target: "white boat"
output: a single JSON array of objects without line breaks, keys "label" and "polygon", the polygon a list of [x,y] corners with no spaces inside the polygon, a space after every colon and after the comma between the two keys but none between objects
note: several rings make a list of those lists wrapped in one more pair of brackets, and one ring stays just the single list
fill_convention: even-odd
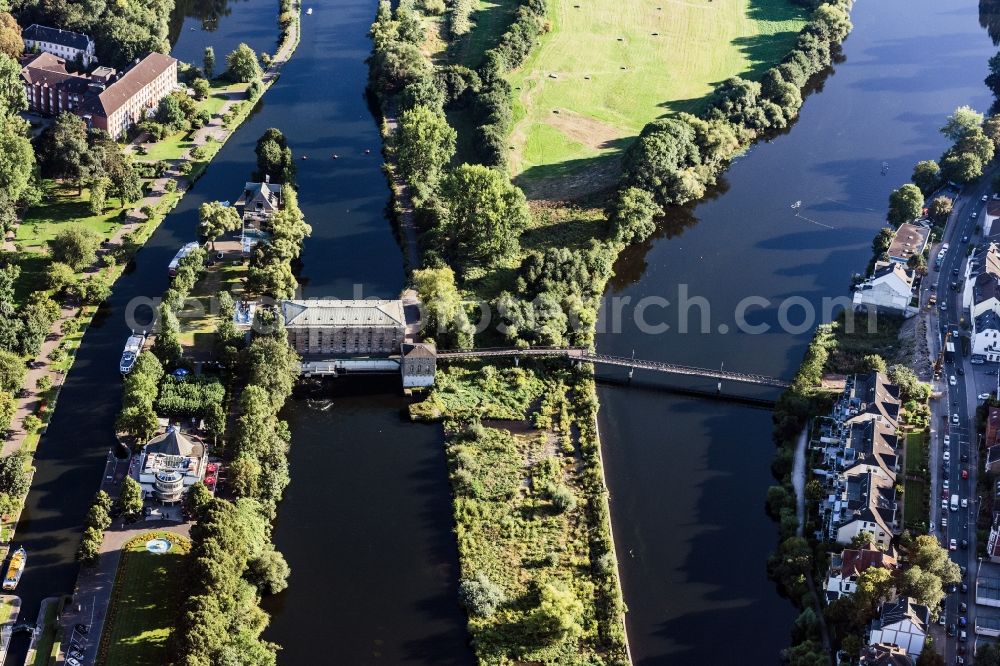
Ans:
[{"label": "white boat", "polygon": [[120,370],[121,374],[126,375],[131,371],[139,354],[142,350],[145,342],[146,336],[143,334],[133,334],[127,340],[120,362]]},{"label": "white boat", "polygon": [[191,242],[184,245],[173,258],[168,266],[168,274],[172,277],[176,275],[177,269],[181,260],[190,254],[199,247],[199,243],[195,242]]},{"label": "white boat", "polygon": [[13,591],[16,587],[23,573],[26,563],[26,551],[22,546],[12,555],[3,584],[3,590],[8,591]]},{"label": "white boat", "polygon": [[308,15],[312,15],[313,11],[313,10],[311,7],[307,9],[306,14]]}]

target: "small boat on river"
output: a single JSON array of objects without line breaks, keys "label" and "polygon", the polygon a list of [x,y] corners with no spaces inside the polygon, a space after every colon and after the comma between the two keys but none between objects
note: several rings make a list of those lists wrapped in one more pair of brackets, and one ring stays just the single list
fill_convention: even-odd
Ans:
[{"label": "small boat on river", "polygon": [[138,335],[133,333],[127,340],[120,362],[120,371],[122,375],[126,375],[130,373],[145,343],[146,336],[144,334]]},{"label": "small boat on river", "polygon": [[12,555],[3,584],[3,590],[8,591],[13,591],[16,587],[23,573],[26,563],[26,551],[22,546]]}]

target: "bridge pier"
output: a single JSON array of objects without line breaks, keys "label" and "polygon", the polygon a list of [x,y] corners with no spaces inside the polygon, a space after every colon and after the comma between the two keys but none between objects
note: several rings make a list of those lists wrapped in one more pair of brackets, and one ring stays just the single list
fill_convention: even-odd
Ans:
[{"label": "bridge pier", "polygon": [[635,368],[631,365],[628,370],[628,381],[630,384],[633,378]]},{"label": "bridge pier", "polygon": [[515,367],[519,367],[519,365],[520,355],[517,355],[514,357]]}]

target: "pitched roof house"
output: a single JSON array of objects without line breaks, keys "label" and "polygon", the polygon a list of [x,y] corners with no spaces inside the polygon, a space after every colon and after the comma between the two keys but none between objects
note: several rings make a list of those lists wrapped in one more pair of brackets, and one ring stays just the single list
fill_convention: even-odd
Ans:
[{"label": "pitched roof house", "polygon": [[288,338],[289,344],[301,354],[391,354],[399,352],[405,334],[406,320],[401,300],[310,300],[284,300],[281,306]]},{"label": "pitched roof house", "polygon": [[79,60],[84,67],[89,67],[91,63],[96,61],[94,42],[90,37],[84,34],[36,24],[32,24],[22,32],[21,36],[26,50],[30,52],[36,50],[54,55],[68,61]]},{"label": "pitched roof house", "polygon": [[929,608],[916,603],[914,599],[902,596],[898,600],[885,603],[880,607],[878,616],[870,625],[869,645],[885,644],[898,646],[912,657],[919,657],[927,637],[930,620]]},{"label": "pitched roof house", "polygon": [[922,254],[927,245],[930,234],[930,226],[911,223],[904,223],[897,229],[889,248],[887,252],[890,262],[906,265],[909,260],[914,256]]},{"label": "pitched roof house", "polygon": [[872,546],[864,549],[845,549],[839,554],[832,555],[826,583],[826,595],[829,602],[842,596],[853,594],[856,590],[859,575],[871,567],[884,568],[890,570],[896,569],[897,561],[894,555],[882,551]]},{"label": "pitched roof house", "polygon": [[856,286],[853,297],[854,306],[865,306],[905,314],[910,314],[913,310],[910,304],[913,296],[914,273],[903,264],[895,262],[876,264],[876,269],[870,277]]}]

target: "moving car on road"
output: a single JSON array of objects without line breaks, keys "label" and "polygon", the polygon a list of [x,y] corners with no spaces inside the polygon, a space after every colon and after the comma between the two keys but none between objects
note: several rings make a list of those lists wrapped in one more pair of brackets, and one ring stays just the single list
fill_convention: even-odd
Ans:
[{"label": "moving car on road", "polygon": [[954,551],[958,550],[957,549],[957,543],[956,539],[952,538],[949,542],[949,550]]}]

